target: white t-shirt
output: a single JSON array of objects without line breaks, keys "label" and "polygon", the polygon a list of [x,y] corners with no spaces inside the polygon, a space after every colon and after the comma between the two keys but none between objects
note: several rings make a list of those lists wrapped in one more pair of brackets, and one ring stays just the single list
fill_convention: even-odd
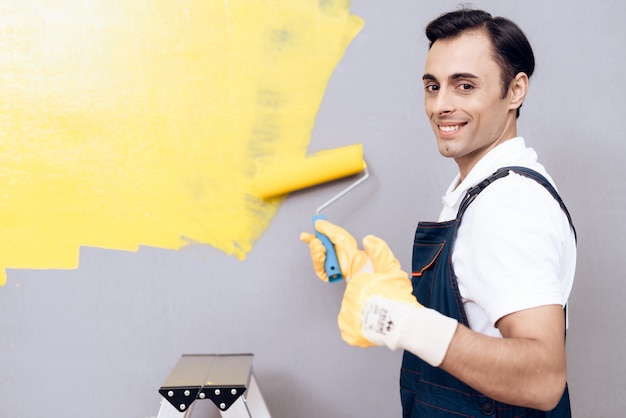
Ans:
[{"label": "white t-shirt", "polygon": [[[526,309],[553,304],[565,306],[572,288],[576,261],[576,242],[567,218],[558,203],[544,187],[532,179],[510,172],[508,176],[497,180],[483,190],[467,209],[460,225],[452,255],[452,262],[471,329],[490,336],[502,336],[494,324],[503,316]],[[481,159],[459,185],[460,175],[456,176],[443,199],[443,208],[438,221],[452,220],[456,217],[460,203],[468,190],[504,166],[521,166],[535,170],[544,176],[554,185],[546,170],[537,160],[537,152],[526,146],[523,138],[518,137],[500,144]]]}]

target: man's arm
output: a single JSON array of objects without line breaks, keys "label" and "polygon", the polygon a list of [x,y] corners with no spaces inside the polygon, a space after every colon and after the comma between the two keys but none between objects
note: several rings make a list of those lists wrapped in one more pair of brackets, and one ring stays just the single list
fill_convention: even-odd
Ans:
[{"label": "man's arm", "polygon": [[393,350],[400,348],[410,351],[434,367],[439,367],[488,396],[503,402],[543,410],[551,410],[557,405],[564,391],[566,380],[565,334],[565,317],[562,306],[555,304],[519,311],[502,317],[496,324],[504,338],[488,337],[459,324],[456,320],[419,304],[413,295],[411,282],[384,241],[369,235],[363,239],[364,250],[373,267],[373,272],[358,271],[347,283],[338,320],[342,338],[349,344],[361,347],[383,344]]},{"label": "man's arm", "polygon": [[500,319],[496,325],[504,338],[488,337],[461,325],[458,326],[441,366],[442,369],[486,395],[502,402],[542,410],[551,410],[557,405],[563,393],[566,381],[565,323],[563,309],[560,305],[547,305],[510,314]]}]

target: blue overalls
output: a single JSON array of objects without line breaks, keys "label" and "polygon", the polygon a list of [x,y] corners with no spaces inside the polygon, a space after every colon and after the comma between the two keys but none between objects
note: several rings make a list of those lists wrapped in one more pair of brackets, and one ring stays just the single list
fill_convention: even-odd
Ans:
[{"label": "blue overalls", "polygon": [[[460,206],[456,219],[444,222],[419,222],[415,236],[412,265],[414,294],[420,303],[450,317],[457,319],[462,325],[469,326],[451,260],[452,251],[458,228],[465,210],[481,191],[492,182],[509,174],[509,170],[533,179],[545,187],[559,203],[569,219],[570,225],[574,229],[570,215],[557,192],[545,178],[535,171],[521,167],[504,167],[476,186],[469,189]],[[496,417],[501,418],[534,417],[562,418],[571,417],[569,397],[567,386],[558,405],[553,411],[547,412],[505,404],[494,400],[483,395],[439,368],[433,367],[406,350],[404,353],[400,378],[400,388],[403,411],[403,418],[472,417]]]}]

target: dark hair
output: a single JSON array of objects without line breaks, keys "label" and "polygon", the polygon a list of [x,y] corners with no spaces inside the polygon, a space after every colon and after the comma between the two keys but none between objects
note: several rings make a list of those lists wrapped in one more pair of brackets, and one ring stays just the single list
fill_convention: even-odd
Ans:
[{"label": "dark hair", "polygon": [[[484,30],[490,39],[494,48],[494,58],[501,70],[502,88],[502,98],[506,96],[511,83],[518,73],[523,72],[530,78],[534,71],[535,61],[531,45],[522,30],[511,20],[501,17],[495,17],[484,11],[465,8],[444,14],[432,21],[426,28],[426,35],[430,42],[429,49],[438,39],[449,39],[457,37],[465,32],[473,30]],[[519,117],[520,111],[518,107],[516,116]]]}]

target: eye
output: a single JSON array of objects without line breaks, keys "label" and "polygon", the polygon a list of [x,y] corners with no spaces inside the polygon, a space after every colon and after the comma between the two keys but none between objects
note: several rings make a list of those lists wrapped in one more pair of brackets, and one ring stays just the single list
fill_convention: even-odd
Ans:
[{"label": "eye", "polygon": [[439,86],[435,84],[427,84],[424,88],[427,93],[433,93],[438,91],[439,90]]},{"label": "eye", "polygon": [[471,84],[467,83],[462,83],[457,86],[458,89],[462,91],[468,91],[473,89],[475,87]]}]

